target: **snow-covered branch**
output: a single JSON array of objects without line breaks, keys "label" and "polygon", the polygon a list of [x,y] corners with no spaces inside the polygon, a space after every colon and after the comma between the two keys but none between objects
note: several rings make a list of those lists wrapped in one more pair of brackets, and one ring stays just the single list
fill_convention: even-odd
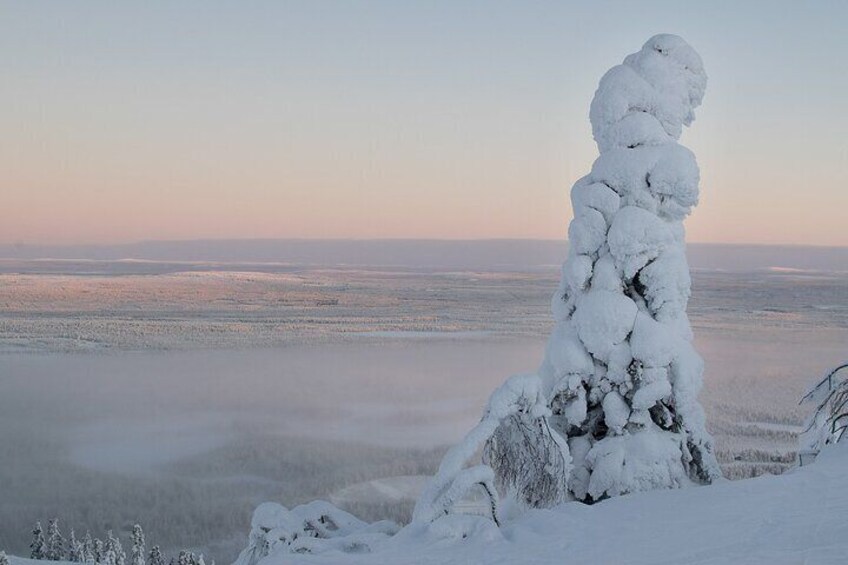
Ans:
[{"label": "snow-covered branch", "polygon": [[803,458],[805,454],[816,454],[826,445],[837,443],[842,439],[848,426],[848,369],[848,363],[844,363],[832,369],[802,397],[800,403],[816,403],[816,407],[799,439],[799,457]]}]

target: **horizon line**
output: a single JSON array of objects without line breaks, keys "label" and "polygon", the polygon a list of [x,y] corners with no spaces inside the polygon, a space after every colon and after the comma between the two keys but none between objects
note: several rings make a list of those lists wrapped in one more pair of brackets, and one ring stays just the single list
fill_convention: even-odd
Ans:
[{"label": "horizon line", "polygon": [[[152,244],[179,244],[227,242],[227,243],[274,242],[335,243],[387,243],[391,242],[434,243],[538,242],[569,244],[567,239],[523,237],[461,238],[417,238],[413,237],[371,238],[328,238],[294,237],[265,238],[259,237],[231,238],[212,238],[174,239],[144,239],[112,243],[54,243],[0,242],[0,248],[14,248],[19,249],[28,248],[123,247]],[[838,245],[795,243],[776,243],[720,242],[686,241],[686,245],[703,245],[729,247],[784,247],[803,248],[848,249],[848,245]]]}]

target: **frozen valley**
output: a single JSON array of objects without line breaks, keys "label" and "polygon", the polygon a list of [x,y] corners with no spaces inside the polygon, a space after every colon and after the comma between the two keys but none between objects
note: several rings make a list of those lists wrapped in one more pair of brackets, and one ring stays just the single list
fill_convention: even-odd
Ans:
[{"label": "frozen valley", "polygon": [[[32,522],[57,515],[68,528],[122,531],[138,520],[152,539],[171,549],[190,545],[225,563],[243,546],[251,511],[260,501],[275,500],[289,506],[318,498],[326,498],[364,517],[407,520],[424,475],[432,474],[446,446],[455,442],[478,420],[489,393],[511,374],[536,369],[550,328],[548,303],[559,273],[553,268],[524,271],[287,268],[285,272],[209,269],[198,272],[124,273],[114,273],[7,273],[0,275],[0,388],[0,458],[0,546],[23,554]],[[734,479],[783,471],[793,463],[797,432],[807,411],[796,404],[804,388],[827,367],[843,359],[848,338],[848,274],[778,269],[753,272],[696,270],[690,310],[698,349],[706,360],[705,387],[701,395],[724,474]]]}]

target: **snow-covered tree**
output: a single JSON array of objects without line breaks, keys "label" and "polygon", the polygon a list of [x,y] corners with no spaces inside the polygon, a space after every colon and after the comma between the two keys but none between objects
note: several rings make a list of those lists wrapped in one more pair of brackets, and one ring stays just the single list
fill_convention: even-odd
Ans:
[{"label": "snow-covered tree", "polygon": [[[486,500],[487,513],[498,525],[499,491],[504,492],[514,501],[524,506],[549,506],[565,500],[567,492],[566,479],[570,470],[571,460],[566,443],[558,433],[551,429],[549,422],[551,413],[541,389],[542,382],[537,375],[516,375],[509,379],[491,395],[482,419],[459,444],[453,446],[445,455],[435,476],[422,492],[413,511],[413,520],[417,522],[431,522],[452,512],[465,501],[476,497]],[[466,466],[482,449],[483,465]]]},{"label": "snow-covered tree", "polygon": [[0,550],[0,565],[9,565],[9,561],[8,557],[5,552],[5,551]]},{"label": "snow-covered tree", "polygon": [[93,547],[93,554],[94,562],[99,564],[103,564],[107,562],[107,554],[106,550],[105,545],[99,538],[94,540]]},{"label": "snow-covered tree", "polygon": [[147,565],[165,565],[165,561],[159,546],[155,544],[151,549],[148,556]]},{"label": "snow-covered tree", "polygon": [[83,562],[88,563],[96,563],[95,554],[95,545],[91,535],[88,530],[82,541],[83,555]]},{"label": "snow-covered tree", "polygon": [[56,561],[63,560],[65,556],[65,545],[64,538],[60,531],[57,517],[48,522],[47,537],[47,544],[46,559]]},{"label": "snow-covered tree", "polygon": [[574,467],[568,481],[571,496],[585,502],[637,491],[709,483],[721,476],[697,397],[701,386],[703,363],[691,344],[692,334],[686,311],[691,289],[682,222],[698,201],[699,170],[693,154],[677,142],[684,126],[691,124],[695,108],[701,103],[707,80],[700,57],[682,38],[673,35],[658,35],[603,76],[591,105],[590,119],[600,154],[589,174],[576,182],[571,193],[574,216],[569,228],[569,252],[552,305],[555,324],[540,372],[553,414],[552,425],[568,442]]},{"label": "snow-covered tree", "polygon": [[[683,39],[673,35],[658,35],[603,76],[591,104],[590,119],[600,154],[589,174],[576,182],[571,193],[574,216],[569,228],[569,254],[563,266],[561,282],[551,304],[555,323],[539,373],[512,378],[493,394],[484,417],[462,443],[447,453],[438,473],[419,499],[412,519],[428,523],[445,515],[476,486],[491,481],[514,501],[528,506],[550,506],[569,498],[589,503],[608,497],[645,490],[709,483],[721,476],[697,396],[701,387],[703,362],[692,346],[692,334],[686,311],[691,282],[685,252],[683,220],[698,201],[699,170],[693,154],[677,142],[684,126],[689,126],[705,91],[706,77],[700,57]],[[464,468],[466,461],[478,451],[483,440],[483,466]]]},{"label": "snow-covered tree", "polygon": [[73,528],[70,533],[67,541],[66,554],[66,558],[68,561],[80,563],[81,562],[85,562],[85,549],[82,541],[77,540]]},{"label": "snow-covered tree", "polygon": [[126,556],[122,544],[118,538],[114,536],[112,530],[108,530],[104,553],[103,562],[109,565],[125,565],[126,561]]},{"label": "snow-covered tree", "polygon": [[131,538],[132,542],[130,565],[145,565],[145,540],[143,531],[140,525],[136,524],[133,527]]},{"label": "snow-covered tree", "polygon": [[121,542],[119,538],[115,538],[115,565],[126,565],[126,555]]},{"label": "snow-covered tree", "polygon": [[37,560],[45,559],[47,552],[47,545],[41,523],[37,522],[32,531],[33,539],[30,545],[30,558]]}]

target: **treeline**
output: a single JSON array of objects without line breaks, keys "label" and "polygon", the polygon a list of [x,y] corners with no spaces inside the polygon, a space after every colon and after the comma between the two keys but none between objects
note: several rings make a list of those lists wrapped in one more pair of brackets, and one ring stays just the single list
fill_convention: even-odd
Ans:
[{"label": "treeline", "polygon": [[[58,519],[49,520],[46,533],[42,527],[41,522],[37,522],[32,531],[32,541],[30,545],[30,558],[36,560],[61,561],[94,565],[205,565],[203,555],[184,550],[166,562],[165,558],[158,545],[153,546],[147,551],[144,533],[140,525],[134,524],[130,539],[131,546],[129,556],[125,551],[121,540],[113,534],[112,530],[107,531],[105,540],[93,538],[88,531],[82,539],[77,539],[73,528],[66,539],[60,531]],[[9,565],[1,562],[0,565]]]}]

